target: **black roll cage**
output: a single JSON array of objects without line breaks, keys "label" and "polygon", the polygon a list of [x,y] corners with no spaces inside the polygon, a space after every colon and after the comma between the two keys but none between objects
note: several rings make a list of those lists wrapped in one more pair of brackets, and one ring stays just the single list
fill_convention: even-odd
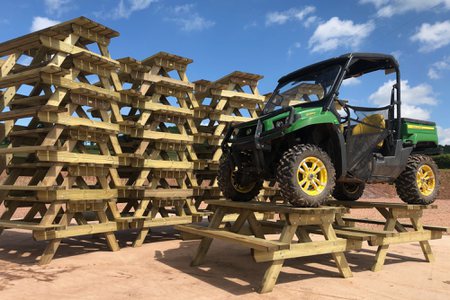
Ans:
[{"label": "black roll cage", "polygon": [[299,104],[297,106],[307,106],[311,105],[316,106],[322,105],[324,110],[330,110],[339,118],[341,117],[334,108],[333,101],[339,94],[339,90],[343,81],[348,78],[361,76],[365,74],[380,70],[384,70],[389,71],[393,69],[396,74],[396,82],[393,87],[392,91],[396,91],[395,96],[391,93],[390,106],[396,109],[396,123],[394,127],[395,131],[395,139],[401,139],[401,81],[399,65],[397,60],[391,55],[375,53],[349,53],[341,56],[322,61],[297,70],[279,79],[278,84],[275,91],[288,82],[292,81],[307,73],[333,65],[337,64],[341,65],[341,69],[328,95],[323,99],[313,103]]}]

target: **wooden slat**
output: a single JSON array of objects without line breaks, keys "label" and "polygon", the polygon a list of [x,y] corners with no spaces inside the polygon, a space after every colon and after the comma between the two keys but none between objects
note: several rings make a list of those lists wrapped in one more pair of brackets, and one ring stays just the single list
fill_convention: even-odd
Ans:
[{"label": "wooden slat", "polygon": [[344,239],[336,239],[338,240],[306,242],[308,243],[291,244],[290,249],[273,251],[259,251],[255,250],[253,253],[253,257],[256,262],[262,262],[277,261],[275,260],[294,258],[332,253],[347,251],[347,241]]},{"label": "wooden slat", "polygon": [[429,205],[421,205],[401,203],[374,202],[354,201],[335,201],[333,200],[326,203],[333,206],[342,206],[350,208],[400,208],[408,210],[437,209],[437,205],[433,204]]},{"label": "wooden slat", "polygon": [[67,149],[59,147],[51,146],[20,146],[18,147],[4,148],[0,148],[0,155],[10,154],[27,153],[33,153],[39,151],[62,151]]},{"label": "wooden slat", "polygon": [[11,190],[12,191],[45,191],[59,189],[63,188],[64,187],[54,186],[30,186],[10,185],[6,185],[2,184],[1,186],[0,184],[0,190],[5,191]]},{"label": "wooden slat", "polygon": [[34,230],[44,230],[61,228],[66,227],[63,225],[56,224],[46,225],[42,225],[38,223],[29,222],[17,220],[0,220],[0,227],[12,229]]},{"label": "wooden slat", "polygon": [[[377,225],[385,225],[386,221],[380,220],[363,219],[350,217],[343,217],[343,220],[346,221],[358,223],[372,224]],[[423,229],[430,230],[441,231],[446,233],[450,233],[450,227],[437,226],[431,225],[423,225]],[[400,223],[403,227],[408,228],[413,228],[413,224],[408,224]]]},{"label": "wooden slat", "polygon": [[223,230],[215,229],[210,228],[192,224],[190,225],[184,225],[174,226],[177,230],[200,236],[211,238],[215,238],[224,240],[236,243],[242,246],[248,247],[256,250],[267,251],[272,251],[284,249],[289,249],[289,244],[275,241],[271,241],[259,238],[247,236]]},{"label": "wooden slat", "polygon": [[211,200],[204,203],[214,206],[249,209],[253,211],[262,212],[292,213],[307,214],[321,214],[333,212],[344,212],[347,210],[345,208],[333,207],[322,206],[317,208],[310,208],[296,207],[286,204],[276,204],[272,203],[255,201],[245,202],[240,202],[225,200]]},{"label": "wooden slat", "polygon": [[119,225],[115,222],[109,222],[105,223],[101,223],[94,226],[90,224],[86,225],[68,226],[65,230],[39,231],[35,231],[33,234],[34,238],[38,241],[59,239],[64,238],[80,236],[85,235],[89,235],[101,233],[112,232],[117,231]]},{"label": "wooden slat", "polygon": [[118,189],[71,189],[69,190],[57,190],[53,191],[41,190],[37,192],[37,199],[43,201],[47,201],[51,200],[55,201],[64,200],[74,201],[97,200],[105,200],[116,199],[118,196]]}]

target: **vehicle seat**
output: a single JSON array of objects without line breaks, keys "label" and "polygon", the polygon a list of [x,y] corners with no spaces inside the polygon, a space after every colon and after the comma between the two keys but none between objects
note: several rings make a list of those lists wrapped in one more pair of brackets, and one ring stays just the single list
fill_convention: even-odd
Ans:
[{"label": "vehicle seat", "polygon": [[[371,134],[377,133],[381,133],[386,127],[386,123],[383,115],[381,114],[374,114],[364,118],[362,121],[364,123],[359,123],[354,127],[352,131],[352,135]],[[384,141],[379,142],[376,147],[381,148],[383,145]]]}]

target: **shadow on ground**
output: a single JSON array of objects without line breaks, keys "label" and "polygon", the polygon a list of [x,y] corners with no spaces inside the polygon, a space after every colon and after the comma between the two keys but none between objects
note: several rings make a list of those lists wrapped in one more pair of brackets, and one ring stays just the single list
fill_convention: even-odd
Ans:
[{"label": "shadow on ground", "polygon": [[[179,248],[165,251],[156,251],[155,258],[161,262],[184,273],[194,277],[222,290],[226,291],[234,295],[242,295],[254,292],[258,290],[266,269],[270,263],[258,263],[254,262],[249,249],[235,246],[221,241],[214,241],[202,265],[198,267],[191,267],[190,263],[197,249],[199,241],[181,241]],[[277,284],[306,280],[318,277],[341,278],[336,266],[330,254],[286,260],[278,280]],[[346,257],[353,273],[370,271],[377,250],[364,249],[359,251],[346,252]],[[396,264],[407,261],[422,262],[426,260],[392,253],[387,254],[385,265]]]}]

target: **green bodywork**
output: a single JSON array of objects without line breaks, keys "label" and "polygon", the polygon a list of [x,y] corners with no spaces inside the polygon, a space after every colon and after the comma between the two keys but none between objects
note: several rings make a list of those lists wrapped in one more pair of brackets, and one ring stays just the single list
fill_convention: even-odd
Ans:
[{"label": "green bodywork", "polygon": [[406,120],[402,120],[401,129],[401,137],[404,143],[412,144],[415,145],[421,143],[426,143],[433,142],[437,147],[438,143],[438,136],[437,129],[435,125],[423,123],[419,121]]},{"label": "green bodywork", "polygon": [[[438,135],[436,126],[432,124],[419,121],[406,120],[402,120],[401,129],[401,138],[404,143],[415,145],[422,143],[434,143],[437,147],[438,143]],[[285,134],[291,133],[298,130],[311,125],[322,124],[330,124],[339,125],[339,121],[333,113],[329,111],[324,111],[322,107],[316,107],[308,108],[296,107],[295,112],[297,117],[295,122],[283,130]],[[268,131],[274,129],[277,121],[284,120],[289,117],[289,112],[284,112],[263,121],[264,127],[264,131]]]},{"label": "green bodywork", "polygon": [[[295,111],[296,115],[299,116],[296,121],[283,131],[286,133],[290,133],[310,125],[321,124],[329,123],[338,125],[339,121],[333,113],[329,111],[323,111],[322,107],[305,108],[297,107],[296,106]],[[290,112],[285,112],[263,121],[265,131],[267,131],[275,128],[275,123],[280,120],[288,118]]]}]

